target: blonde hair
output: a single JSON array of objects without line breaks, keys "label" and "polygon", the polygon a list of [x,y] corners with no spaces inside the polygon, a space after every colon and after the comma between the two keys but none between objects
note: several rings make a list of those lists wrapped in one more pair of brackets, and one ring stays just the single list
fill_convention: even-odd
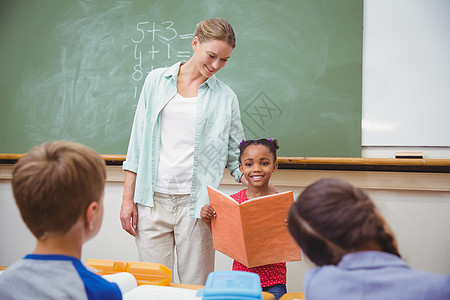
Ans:
[{"label": "blonde hair", "polygon": [[12,185],[14,196],[23,220],[35,237],[39,239],[50,233],[59,233],[63,234],[70,230],[77,221],[80,215],[84,213],[90,203],[94,201],[99,201],[104,191],[106,176],[105,161],[97,152],[82,144],[64,141],[46,143],[33,148],[22,158],[18,161],[13,172]]},{"label": "blonde hair", "polygon": [[213,19],[208,19],[201,22],[196,26],[195,35],[199,39],[200,43],[202,43],[211,40],[219,40],[227,42],[234,49],[236,45],[235,36],[232,26],[225,20],[221,18],[211,18]]}]

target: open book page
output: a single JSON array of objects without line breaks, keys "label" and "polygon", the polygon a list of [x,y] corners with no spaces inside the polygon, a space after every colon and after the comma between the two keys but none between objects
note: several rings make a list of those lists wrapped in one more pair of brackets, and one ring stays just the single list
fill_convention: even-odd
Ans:
[{"label": "open book page", "polygon": [[147,299],[176,300],[180,299],[187,300],[197,300],[202,298],[196,296],[197,290],[193,289],[180,288],[176,287],[152,285],[137,285],[137,281],[133,275],[133,274],[126,272],[121,272],[102,276],[105,279],[118,285],[122,293],[124,300],[143,300]]},{"label": "open book page", "polygon": [[212,229],[214,249],[215,249],[249,267],[254,267],[268,264],[301,260],[301,253],[299,247],[289,233],[284,221],[287,217],[288,211],[294,200],[292,191],[255,198],[247,201],[239,205],[236,201],[229,196],[213,188],[208,186],[208,191],[211,205],[216,212],[217,218],[212,220]]},{"label": "open book page", "polygon": [[285,221],[287,217],[289,209],[293,202],[293,194],[291,191],[252,199],[241,204],[240,210],[248,260],[247,264],[242,263],[248,267],[253,267],[268,264],[301,260],[301,252],[299,247],[288,231]]},{"label": "open book page", "polygon": [[210,204],[216,213],[216,218],[211,221],[213,238],[213,245],[215,249],[230,257],[235,259],[246,260],[246,253],[244,237],[239,209],[239,204],[233,199],[227,195],[209,186],[207,186],[209,196]]},{"label": "open book page", "polygon": [[186,300],[199,300],[203,297],[196,297],[197,290],[181,288],[164,286],[148,285],[142,285],[138,287],[123,295],[123,300],[142,300],[146,299],[159,300],[177,300],[181,299]]}]

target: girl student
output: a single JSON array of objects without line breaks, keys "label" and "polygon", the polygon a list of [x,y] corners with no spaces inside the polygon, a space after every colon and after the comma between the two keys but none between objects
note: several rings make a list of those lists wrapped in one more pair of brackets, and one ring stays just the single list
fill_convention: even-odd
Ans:
[{"label": "girl student", "polygon": [[236,44],[233,28],[225,19],[213,18],[201,22],[197,25],[192,43],[193,54],[187,62],[181,61],[167,68],[161,68],[151,71],[146,78],[137,106],[126,158],[123,167],[125,171],[125,181],[120,218],[123,229],[134,236],[140,261],[159,263],[173,269],[176,250],[178,276],[181,283],[204,285],[208,274],[214,270],[214,252],[211,233],[206,225],[200,218],[200,208],[208,202],[207,185],[218,187],[222,178],[224,169],[228,168],[236,181],[246,182],[239,170],[238,155],[238,144],[244,137],[240,116],[238,99],[232,90],[215,76],[218,71],[224,68]]},{"label": "girl student", "polygon": [[429,273],[411,269],[401,258],[393,232],[372,201],[364,191],[349,184],[339,179],[321,179],[306,188],[292,205],[289,211],[287,225],[291,234],[308,257],[318,267],[307,272],[304,283],[305,293],[305,298],[309,300],[322,299],[362,299],[373,300],[377,299],[439,300],[450,299],[450,276]]},{"label": "girl student", "polygon": [[[240,204],[253,198],[274,194],[275,190],[273,186],[269,184],[272,173],[278,169],[276,150],[279,148],[277,139],[260,139],[258,140],[251,140],[243,141],[239,146],[240,153],[239,158],[239,168],[245,178],[248,182],[248,188],[230,196]],[[286,292],[286,263],[279,263],[249,268],[235,260],[233,263],[232,270],[237,271],[243,271],[255,273],[260,275],[262,290],[273,294],[277,300]],[[212,218],[216,218],[216,213],[210,205],[206,205],[202,207],[200,215],[205,222],[209,224]]]}]

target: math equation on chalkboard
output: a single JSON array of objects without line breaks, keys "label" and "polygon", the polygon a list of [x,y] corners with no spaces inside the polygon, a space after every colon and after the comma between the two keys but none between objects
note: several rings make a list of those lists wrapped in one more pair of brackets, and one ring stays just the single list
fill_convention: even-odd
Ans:
[{"label": "math equation on chalkboard", "polygon": [[134,63],[131,74],[131,78],[136,84],[134,87],[134,98],[136,99],[139,95],[142,80],[154,69],[162,67],[167,67],[180,60],[188,60],[192,54],[191,42],[195,33],[187,33],[177,30],[175,22],[171,21],[164,21],[160,22],[152,21],[143,21],[137,23],[135,29],[132,34],[131,40],[134,45],[134,50],[133,57]]}]

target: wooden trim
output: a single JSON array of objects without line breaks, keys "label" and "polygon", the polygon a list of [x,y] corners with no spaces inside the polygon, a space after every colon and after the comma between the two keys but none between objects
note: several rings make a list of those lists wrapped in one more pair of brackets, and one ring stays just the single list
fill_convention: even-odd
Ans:
[{"label": "wooden trim", "polygon": [[[285,188],[305,188],[314,182],[322,178],[340,178],[360,188],[374,190],[416,191],[443,192],[450,192],[450,174],[423,172],[391,172],[369,171],[353,171],[331,170],[305,170],[281,169],[272,174],[271,184],[282,189]],[[229,175],[229,170],[226,170],[220,185],[242,186],[238,183]]]},{"label": "wooden trim", "polygon": [[12,163],[14,163],[19,159],[24,156],[24,154],[20,154],[6,153],[1,153],[0,156],[0,161],[6,161],[3,163],[8,163],[8,161],[12,161]]},{"label": "wooden trim", "polygon": [[[15,164],[19,159],[25,155],[26,154],[5,153],[0,153],[0,164]],[[101,156],[103,157],[108,165],[115,165],[119,164],[122,165],[123,161],[125,161],[126,157],[126,155],[116,155],[102,154]]]},{"label": "wooden trim", "polygon": [[352,158],[310,157],[279,157],[277,161],[280,169],[293,169],[316,170],[335,170],[358,171],[387,171],[410,172],[425,172],[446,173],[450,173],[450,159],[407,159],[385,158]]},{"label": "wooden trim", "polygon": [[280,164],[330,164],[363,165],[418,165],[441,166],[446,166],[450,167],[450,159],[407,159],[385,158],[344,158],[322,157],[279,157],[277,161]]},{"label": "wooden trim", "polygon": [[[277,159],[280,169],[317,170],[335,170],[358,171],[388,171],[411,172],[423,172],[450,173],[450,159],[407,159],[385,158],[350,158],[316,157],[280,157]],[[126,155],[106,155],[102,155],[108,165],[121,165],[126,158]],[[7,164],[13,164],[25,154],[11,154],[5,153],[0,155],[0,163]]]}]

